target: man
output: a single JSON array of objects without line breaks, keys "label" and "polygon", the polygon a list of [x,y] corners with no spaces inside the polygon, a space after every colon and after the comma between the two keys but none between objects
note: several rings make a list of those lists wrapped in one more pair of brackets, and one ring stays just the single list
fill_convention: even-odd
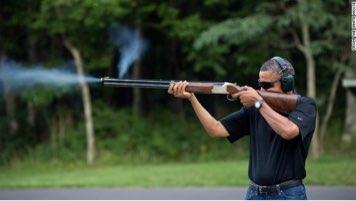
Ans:
[{"label": "man", "polygon": [[[167,91],[175,97],[189,99],[196,114],[208,134],[213,137],[223,137],[228,139],[232,143],[245,135],[250,135],[250,148],[249,169],[248,174],[251,181],[245,199],[307,199],[305,188],[302,182],[306,175],[305,166],[305,162],[313,133],[315,128],[316,112],[316,104],[311,98],[305,97],[299,97],[295,110],[288,114],[282,114],[273,110],[253,88],[245,86],[245,90],[232,95],[233,98],[239,99],[243,106],[240,110],[229,115],[218,121],[209,114],[206,110],[199,102],[193,93],[188,93],[185,89],[188,83],[185,81],[172,84]],[[273,57],[262,65],[260,69],[258,81],[262,91],[290,94],[295,93],[294,84],[294,68],[289,62],[280,57]]]}]

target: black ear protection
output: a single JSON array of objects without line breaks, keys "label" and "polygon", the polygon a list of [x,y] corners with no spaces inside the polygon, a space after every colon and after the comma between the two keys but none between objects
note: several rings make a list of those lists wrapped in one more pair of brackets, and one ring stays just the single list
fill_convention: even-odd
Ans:
[{"label": "black ear protection", "polygon": [[284,71],[287,69],[289,64],[283,59],[283,58],[276,56],[272,58],[279,66],[281,70],[280,73],[281,77],[280,81],[283,92],[293,91],[294,89],[294,84],[295,86],[294,79],[294,75],[286,75]]}]

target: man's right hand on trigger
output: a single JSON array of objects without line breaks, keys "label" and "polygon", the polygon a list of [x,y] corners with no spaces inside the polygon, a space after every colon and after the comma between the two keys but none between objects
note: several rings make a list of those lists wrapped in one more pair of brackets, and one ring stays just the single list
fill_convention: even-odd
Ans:
[{"label": "man's right hand on trigger", "polygon": [[180,82],[170,84],[168,91],[168,93],[174,95],[174,97],[180,98],[189,99],[191,98],[193,94],[189,92],[186,91],[186,87],[187,87],[189,83],[187,81],[181,82],[183,81],[178,81]]}]

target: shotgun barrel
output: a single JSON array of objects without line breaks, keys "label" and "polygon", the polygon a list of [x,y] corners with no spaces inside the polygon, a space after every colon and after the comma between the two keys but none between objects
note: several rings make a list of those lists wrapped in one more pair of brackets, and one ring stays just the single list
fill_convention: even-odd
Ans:
[{"label": "shotgun barrel", "polygon": [[[106,86],[117,87],[125,87],[146,88],[168,89],[170,85],[170,84],[178,82],[179,81],[171,80],[161,80],[141,79],[117,79],[108,77],[100,78],[102,85]],[[191,81],[193,82],[188,82],[192,85],[201,83],[206,84],[222,85],[226,82],[217,82],[201,81],[197,82]]]}]

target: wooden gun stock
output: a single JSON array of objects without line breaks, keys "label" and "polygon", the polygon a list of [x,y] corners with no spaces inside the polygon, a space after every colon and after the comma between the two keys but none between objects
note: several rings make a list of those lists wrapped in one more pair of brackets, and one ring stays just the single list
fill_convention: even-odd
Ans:
[{"label": "wooden gun stock", "polygon": [[[301,96],[293,94],[288,94],[276,93],[264,91],[257,90],[257,91],[267,104],[273,109],[278,112],[286,113],[290,113],[292,111],[296,108],[298,99]],[[242,90],[244,90],[243,88],[231,83],[225,83],[224,85],[220,86],[214,86],[214,84],[196,83],[192,83],[187,86],[186,90],[190,92],[196,93],[209,94],[233,94],[237,93]]]}]

